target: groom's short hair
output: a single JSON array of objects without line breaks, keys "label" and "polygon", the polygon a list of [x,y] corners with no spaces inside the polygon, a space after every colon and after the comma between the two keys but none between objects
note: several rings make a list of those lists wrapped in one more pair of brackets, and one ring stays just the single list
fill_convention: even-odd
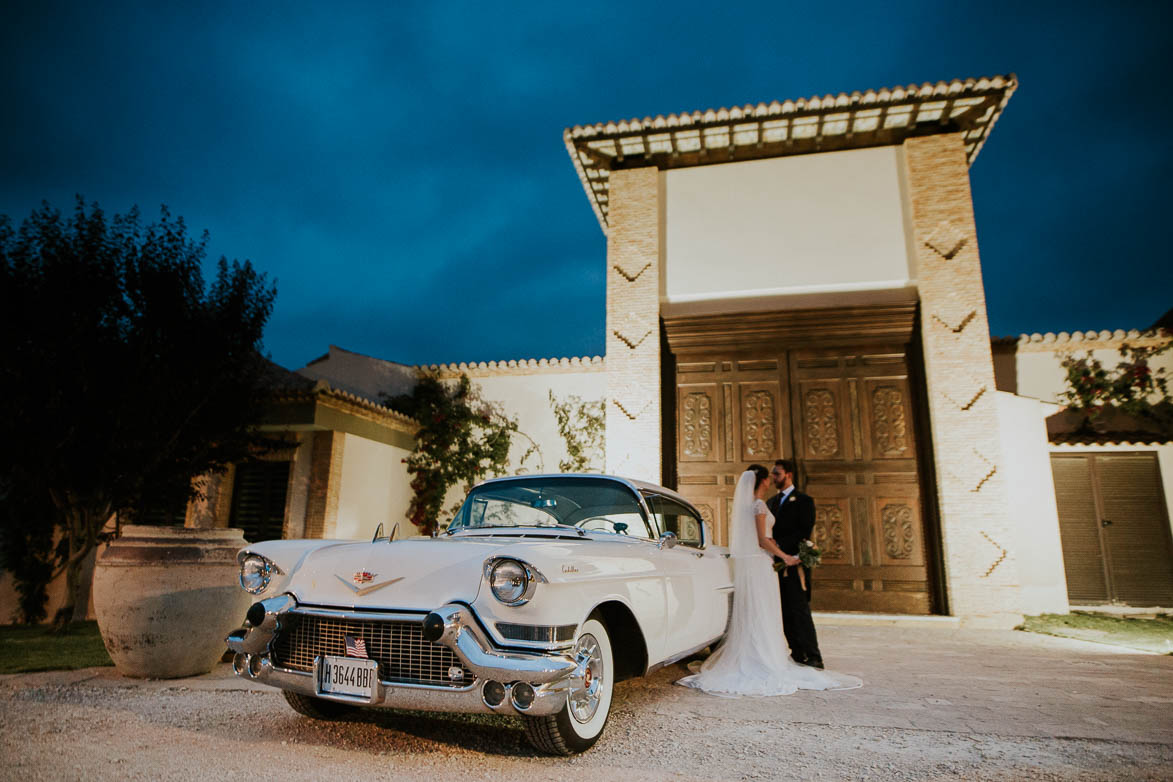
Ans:
[{"label": "groom's short hair", "polygon": [[780,467],[785,472],[793,475],[796,474],[796,462],[792,459],[780,459],[775,461],[775,466]]}]

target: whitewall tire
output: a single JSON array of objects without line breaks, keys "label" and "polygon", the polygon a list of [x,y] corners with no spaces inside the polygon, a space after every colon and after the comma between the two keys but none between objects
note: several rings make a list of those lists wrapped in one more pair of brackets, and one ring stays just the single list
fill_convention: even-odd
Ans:
[{"label": "whitewall tire", "polygon": [[595,614],[580,626],[573,653],[581,662],[583,674],[568,695],[567,702],[559,712],[551,716],[527,717],[525,723],[527,738],[539,750],[550,754],[569,755],[588,750],[600,737],[609,716],[615,677],[615,666],[609,637],[606,628]]}]

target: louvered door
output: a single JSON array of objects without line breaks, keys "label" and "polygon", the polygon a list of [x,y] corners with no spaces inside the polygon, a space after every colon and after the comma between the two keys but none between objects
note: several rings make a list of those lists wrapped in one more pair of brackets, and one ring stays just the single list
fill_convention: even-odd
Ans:
[{"label": "louvered door", "polygon": [[242,529],[245,540],[251,542],[282,538],[291,462],[287,461],[261,461],[241,464],[236,467],[229,526]]},{"label": "louvered door", "polygon": [[1140,606],[1173,606],[1173,548],[1157,456],[1152,453],[1113,453],[1109,454],[1053,455],[1052,460],[1069,597],[1071,604],[1115,602]]}]

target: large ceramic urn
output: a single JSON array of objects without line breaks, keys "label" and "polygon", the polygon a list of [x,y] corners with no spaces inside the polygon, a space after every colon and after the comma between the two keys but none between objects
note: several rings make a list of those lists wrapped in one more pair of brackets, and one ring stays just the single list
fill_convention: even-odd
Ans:
[{"label": "large ceramic urn", "polygon": [[246,544],[239,529],[191,529],[179,527],[129,525],[97,558],[93,582],[94,609],[104,644],[120,674],[138,678],[175,678],[208,673],[224,654],[226,634],[240,625],[251,601],[239,584],[236,552]]}]

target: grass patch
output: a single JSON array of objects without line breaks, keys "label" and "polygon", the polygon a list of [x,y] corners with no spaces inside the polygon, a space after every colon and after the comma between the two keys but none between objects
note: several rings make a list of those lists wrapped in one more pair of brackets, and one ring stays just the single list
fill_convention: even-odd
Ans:
[{"label": "grass patch", "polygon": [[1134,618],[1085,613],[1072,613],[1067,615],[1049,614],[1026,617],[1024,623],[1017,629],[1038,633],[1100,643],[1165,654],[1173,654],[1173,616],[1161,615],[1154,618]]},{"label": "grass patch", "polygon": [[71,670],[94,666],[109,666],[113,664],[102,642],[96,621],[72,623],[65,631],[56,634],[48,625],[10,625],[0,626],[0,674],[6,674],[56,670]]}]

